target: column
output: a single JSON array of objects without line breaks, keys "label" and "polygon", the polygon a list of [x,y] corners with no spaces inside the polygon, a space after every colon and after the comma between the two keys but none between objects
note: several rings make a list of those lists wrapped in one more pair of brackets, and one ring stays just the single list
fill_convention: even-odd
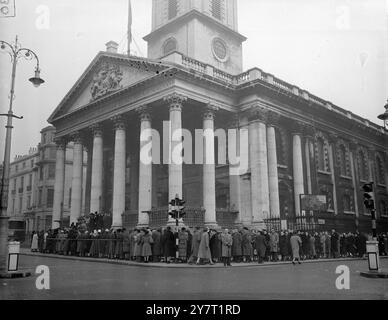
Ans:
[{"label": "column", "polygon": [[214,116],[217,109],[214,105],[209,104],[205,108],[203,115],[204,144],[203,160],[203,206],[205,210],[205,226],[213,227],[217,225],[216,218],[216,201],[215,178],[215,164],[214,131]]},{"label": "column", "polygon": [[279,119],[279,115],[274,112],[270,112],[268,120],[269,120],[269,124],[267,128],[267,138],[268,160],[268,168],[269,190],[270,212],[271,217],[280,217],[279,189],[278,172],[277,150],[276,141],[275,125],[277,125]]},{"label": "column", "polygon": [[[313,143],[312,143],[314,135],[314,129],[312,126],[306,125],[304,128],[305,143],[304,146],[305,152],[306,174],[307,190],[307,194],[313,194],[313,180],[312,176],[313,168]],[[312,210],[308,212],[312,218],[314,212]]]},{"label": "column", "polygon": [[[241,201],[240,195],[241,191],[240,184],[240,174],[236,174],[239,169],[239,165],[234,165],[230,163],[230,159],[228,154],[229,162],[229,197],[230,211],[238,211],[238,216],[236,220],[236,224],[242,222],[241,217],[242,212],[241,207]],[[229,149],[229,153],[230,151],[231,143],[235,143],[235,149],[236,157],[242,156],[240,153],[240,146],[239,117],[236,115],[229,126],[231,130],[237,130],[236,137],[236,141],[234,142],[228,139]]]},{"label": "column", "polygon": [[[182,143],[182,135],[178,133],[181,132],[182,126],[182,110],[183,104],[187,99],[187,97],[174,93],[164,98],[164,101],[168,103],[169,107],[170,119],[170,134],[169,153],[170,157],[169,172],[169,200],[174,199],[177,194],[181,199],[183,195],[182,188],[183,179],[182,174],[182,165],[179,160],[177,156],[173,156],[175,148]],[[173,139],[173,135],[175,135],[175,139]]]},{"label": "column", "polygon": [[269,192],[268,169],[267,140],[267,131],[265,123],[267,119],[267,110],[260,108],[255,108],[251,119],[253,120],[249,125],[250,157],[251,179],[251,191],[252,213],[252,224],[263,228],[264,219],[269,216]]},{"label": "column", "polygon": [[329,163],[331,175],[331,178],[333,186],[333,198],[334,214],[338,216],[338,204],[337,193],[336,174],[334,158],[334,152],[333,147],[337,139],[336,135],[330,134],[329,137]]},{"label": "column", "polygon": [[76,133],[73,138],[74,143],[73,152],[73,173],[72,180],[71,199],[70,220],[70,224],[77,223],[78,219],[81,215],[82,203],[82,187],[83,165],[83,150],[82,139],[79,133]]},{"label": "column", "polygon": [[125,185],[126,163],[126,132],[125,127],[124,120],[122,116],[118,115],[110,119],[114,122],[115,136],[114,162],[113,185],[113,209],[112,228],[122,228],[122,215],[125,211]]},{"label": "column", "polygon": [[54,230],[60,228],[61,224],[61,214],[63,209],[64,195],[65,170],[66,141],[62,139],[59,139],[55,141],[57,145],[56,158],[55,180],[54,191],[53,213],[52,216],[52,229]]},{"label": "column", "polygon": [[358,228],[359,207],[359,201],[358,197],[359,189],[358,177],[357,168],[355,160],[355,153],[357,149],[357,143],[356,141],[352,141],[349,145],[350,153],[350,163],[351,169],[352,181],[354,196],[354,202],[356,218],[356,225]]},{"label": "column", "polygon": [[[152,159],[146,159],[146,157],[142,156],[142,149],[151,142],[152,144],[152,128],[150,111],[148,107],[144,106],[136,110],[140,116],[140,150],[139,173],[139,183],[138,218],[138,224],[141,228],[149,225],[149,216],[147,212],[152,209]],[[147,157],[151,156],[147,152]]]},{"label": "column", "polygon": [[300,202],[300,195],[304,193],[304,183],[303,168],[302,145],[301,138],[302,128],[300,123],[295,123],[293,130],[293,169],[294,191],[295,214],[296,218],[302,215],[301,211]]},{"label": "column", "polygon": [[103,173],[103,132],[101,126],[97,124],[91,127],[93,134],[92,168],[91,185],[90,210],[90,212],[101,212],[102,187]]}]

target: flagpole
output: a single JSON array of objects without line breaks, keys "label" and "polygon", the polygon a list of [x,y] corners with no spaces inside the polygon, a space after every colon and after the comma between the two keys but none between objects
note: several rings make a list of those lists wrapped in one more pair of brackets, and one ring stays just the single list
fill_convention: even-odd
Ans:
[{"label": "flagpole", "polygon": [[128,0],[128,26],[127,35],[128,39],[127,40],[128,42],[127,55],[130,56],[130,48],[132,40],[132,11],[131,0]]}]

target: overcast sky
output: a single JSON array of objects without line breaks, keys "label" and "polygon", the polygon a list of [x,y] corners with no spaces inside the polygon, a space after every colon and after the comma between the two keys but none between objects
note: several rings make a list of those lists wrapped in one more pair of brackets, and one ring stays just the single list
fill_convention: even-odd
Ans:
[{"label": "overcast sky", "polygon": [[[388,97],[388,0],[238,0],[239,32],[249,38],[244,45],[244,69],[257,67],[352,112],[380,124],[376,117],[382,112]],[[40,138],[39,130],[48,125],[46,120],[98,52],[105,49],[105,43],[112,40],[120,43],[120,52],[124,52],[126,47],[125,38],[127,23],[127,0],[16,0],[16,18],[0,18],[0,39],[13,43],[16,33],[22,45],[35,51],[41,60],[42,77],[47,82],[36,90],[27,80],[32,76],[35,66],[33,62],[20,60],[17,71],[14,110],[15,114],[24,116],[24,120],[16,120],[13,133],[12,158],[17,154],[26,154],[31,146],[36,146]],[[132,47],[136,54],[146,56],[146,43],[141,39],[151,30],[151,0],[132,0],[133,14],[133,32],[135,43]],[[0,56],[0,113],[7,113],[11,73],[10,57],[3,52]],[[4,147],[5,119],[0,119],[0,156],[2,161]]]}]

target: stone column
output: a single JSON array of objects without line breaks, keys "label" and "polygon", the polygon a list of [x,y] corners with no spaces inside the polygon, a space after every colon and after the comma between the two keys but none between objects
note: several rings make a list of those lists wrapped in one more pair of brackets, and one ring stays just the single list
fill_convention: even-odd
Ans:
[{"label": "stone column", "polygon": [[140,150],[139,173],[139,178],[138,223],[139,227],[145,227],[149,225],[149,214],[145,211],[150,211],[152,208],[152,163],[151,159],[145,159],[142,155],[142,148],[147,145],[152,141],[152,134],[151,130],[152,128],[150,111],[145,105],[137,110],[140,115],[140,137],[143,132],[143,139],[140,139]]},{"label": "stone column", "polygon": [[[314,135],[314,127],[307,125],[306,125],[303,130],[305,138],[304,150],[305,152],[306,174],[307,190],[307,194],[313,194],[312,172],[313,160],[312,162],[313,156],[313,145],[312,143]],[[314,212],[313,211],[309,211],[310,216],[313,216]]]},{"label": "stone column", "polygon": [[215,178],[215,161],[214,134],[214,115],[217,108],[210,104],[205,107],[203,118],[204,142],[204,149],[203,153],[204,157],[203,162],[203,206],[205,210],[205,225],[211,227],[217,226],[216,217],[216,201]]},{"label": "stone column", "polygon": [[81,216],[82,204],[82,194],[83,160],[83,150],[82,139],[79,132],[73,136],[74,145],[73,150],[73,173],[72,180],[71,199],[70,220],[70,224],[77,223],[78,218]]},{"label": "stone column", "polygon": [[336,168],[334,160],[334,145],[338,137],[330,133],[329,138],[329,164],[331,176],[332,183],[333,185],[333,198],[334,214],[338,216],[338,208],[337,189],[336,172]]},{"label": "stone column", "polygon": [[103,134],[102,129],[100,125],[96,125],[91,128],[93,132],[93,148],[92,167],[91,188],[90,211],[94,213],[95,212],[100,212],[102,208],[101,207],[102,190],[103,170]]},{"label": "stone column", "polygon": [[279,119],[279,115],[274,112],[270,112],[268,115],[269,124],[267,128],[267,138],[268,160],[268,167],[269,189],[270,213],[271,217],[280,217],[279,189],[278,172],[277,149],[276,142],[276,138],[275,127],[278,123]]},{"label": "stone column", "polygon": [[[356,141],[352,141],[349,145],[350,153],[350,165],[351,169],[352,181],[354,196],[354,202],[356,218],[357,220],[359,216],[359,201],[358,197],[359,189],[358,176],[356,162],[355,157],[355,153],[357,149],[357,143]],[[356,221],[356,225],[357,227],[357,223]]]},{"label": "stone column", "polygon": [[54,193],[54,198],[52,220],[52,230],[56,229],[60,227],[61,219],[61,214],[63,209],[64,195],[65,171],[66,147],[67,144],[65,140],[61,139],[55,141],[57,145],[56,158],[55,180]]},{"label": "stone column", "polygon": [[297,217],[302,215],[301,211],[300,202],[300,195],[304,193],[304,182],[303,167],[302,144],[301,136],[302,132],[302,124],[298,123],[294,123],[293,134],[293,170],[294,192],[295,214],[296,218]]},{"label": "stone column", "polygon": [[[239,213],[235,223],[241,223],[241,199],[240,192],[241,194],[240,181],[240,174],[236,174],[236,170],[238,170],[239,165],[234,165],[229,163],[229,195],[230,211],[238,211]],[[240,140],[239,117],[236,115],[228,127],[232,130],[237,130],[235,145],[236,155],[241,157],[240,150]],[[229,152],[232,141],[228,140],[229,148]]]},{"label": "stone column", "polygon": [[267,142],[267,130],[266,128],[267,112],[264,108],[255,108],[251,115],[251,122],[249,126],[250,156],[251,180],[251,190],[252,212],[252,224],[259,227],[263,227],[264,219],[269,216],[269,192],[268,169]]},{"label": "stone column", "polygon": [[113,211],[112,228],[122,228],[122,215],[125,211],[125,186],[126,164],[126,133],[124,121],[123,117],[119,115],[111,119],[114,123],[115,133],[114,165],[113,182]]},{"label": "stone column", "polygon": [[[181,132],[182,126],[182,110],[183,104],[187,99],[187,97],[174,93],[164,98],[164,101],[168,103],[169,107],[170,119],[170,124],[169,153],[170,157],[169,158],[170,162],[169,167],[169,201],[175,198],[177,194],[181,199],[183,195],[182,189],[183,179],[183,170],[182,163],[176,163],[173,158],[173,154],[175,147],[182,143],[182,136],[179,137],[179,132]],[[175,132],[175,139],[172,139]]]}]

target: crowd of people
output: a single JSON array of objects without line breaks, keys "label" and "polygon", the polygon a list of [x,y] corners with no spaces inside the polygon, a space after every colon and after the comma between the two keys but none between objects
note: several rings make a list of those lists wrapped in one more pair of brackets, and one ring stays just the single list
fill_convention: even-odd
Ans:
[{"label": "crowd of people", "polygon": [[[231,263],[252,262],[264,263],[266,261],[291,261],[295,263],[307,259],[314,259],[348,257],[363,257],[366,252],[366,241],[372,239],[370,235],[357,232],[339,234],[335,230],[322,232],[284,231],[278,232],[274,230],[268,231],[249,230],[248,228],[216,230],[197,227],[193,229],[181,228],[174,230],[170,227],[155,229],[146,228],[130,230],[123,229],[111,230],[95,230],[91,232],[73,225],[69,228],[44,231],[37,233],[33,232],[31,250],[44,253],[98,258],[119,259],[148,263],[153,262],[203,264],[209,264],[222,263],[226,266],[231,266]],[[388,233],[383,233],[378,236],[380,255],[388,255]]]}]

